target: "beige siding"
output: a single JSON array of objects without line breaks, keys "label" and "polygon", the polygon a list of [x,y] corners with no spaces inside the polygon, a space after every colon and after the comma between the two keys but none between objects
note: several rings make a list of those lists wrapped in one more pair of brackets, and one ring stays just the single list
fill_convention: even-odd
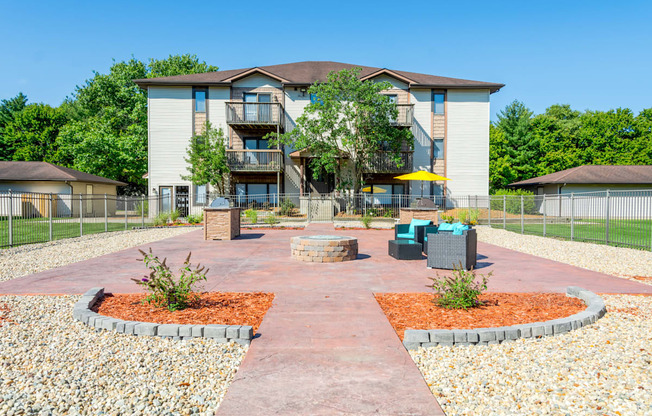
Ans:
[{"label": "beige siding", "polygon": [[[432,110],[431,89],[414,90],[414,88],[411,92],[411,101],[414,105],[414,123],[412,130],[414,137],[414,148],[413,163],[415,171],[422,170],[431,171],[431,146],[432,142],[431,133],[431,114]],[[412,194],[420,194],[421,190],[421,183],[418,181],[410,181],[411,191]],[[424,184],[423,191],[424,196],[429,195],[430,187]]]},{"label": "beige siding", "polygon": [[149,94],[149,187],[148,192],[152,193],[152,188],[155,188],[157,193],[160,185],[188,184],[180,178],[187,173],[186,164],[184,158],[189,141],[193,131],[192,87],[149,87]]},{"label": "beige siding", "polygon": [[488,195],[489,165],[489,90],[448,90],[447,117],[447,141],[446,158],[448,162],[447,169],[447,177],[451,179],[447,184],[448,191],[450,196],[480,195]]},{"label": "beige siding", "polygon": [[[285,90],[285,104],[286,116],[285,123],[286,131],[291,131],[295,125],[295,121],[303,112],[306,106],[311,102],[307,92],[302,94],[299,90],[295,91],[293,86]],[[284,189],[286,193],[299,193],[300,189],[300,168],[297,163],[287,155],[297,149],[285,146],[285,162]]]},{"label": "beige siding", "polygon": [[380,76],[372,78],[373,81],[378,82],[388,82],[392,85],[392,89],[384,90],[383,93],[388,94],[393,94],[397,95],[397,104],[409,104],[409,93],[407,84],[395,78],[385,75],[380,75]]},{"label": "beige siding", "polygon": [[230,100],[230,88],[226,87],[211,87],[209,91],[209,120],[214,128],[223,130],[225,137],[228,137],[228,127],[226,123],[226,107],[225,103]]}]

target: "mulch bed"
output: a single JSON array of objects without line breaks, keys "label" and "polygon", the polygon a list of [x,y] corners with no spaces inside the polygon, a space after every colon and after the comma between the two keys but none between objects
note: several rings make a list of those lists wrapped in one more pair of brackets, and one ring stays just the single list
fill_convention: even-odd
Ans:
[{"label": "mulch bed", "polygon": [[579,299],[567,297],[563,294],[541,293],[488,293],[480,296],[483,306],[465,310],[461,309],[457,310],[442,308],[433,303],[434,295],[429,293],[379,293],[374,296],[402,341],[405,329],[468,329],[507,326],[544,321],[566,317],[586,309],[586,305]]},{"label": "mulch bed", "polygon": [[355,231],[362,230],[366,231],[373,230],[383,230],[385,231],[389,229],[385,228],[378,228],[372,227],[368,228],[360,227],[337,227],[334,229],[339,230],[357,230]]},{"label": "mulch bed", "polygon": [[156,308],[147,303],[143,303],[146,294],[108,294],[97,304],[93,307],[94,311],[102,315],[124,320],[158,323],[163,324],[193,324],[204,325],[211,324],[234,325],[251,325],[256,333],[266,312],[272,305],[274,294],[258,292],[248,293],[222,292],[201,293],[199,301],[190,307],[180,311],[171,312],[164,308]]},{"label": "mulch bed", "polygon": [[9,322],[13,322],[7,318],[8,314],[10,310],[8,306],[6,304],[2,303],[0,303],[0,323],[2,323],[4,321]]},{"label": "mulch bed", "polygon": [[275,227],[261,226],[263,225],[256,227],[249,225],[245,226],[241,226],[242,229],[253,230],[302,230],[306,227],[295,227],[279,226]]},{"label": "mulch bed", "polygon": [[632,276],[632,278],[636,280],[645,282],[652,283],[652,277],[648,276]]}]

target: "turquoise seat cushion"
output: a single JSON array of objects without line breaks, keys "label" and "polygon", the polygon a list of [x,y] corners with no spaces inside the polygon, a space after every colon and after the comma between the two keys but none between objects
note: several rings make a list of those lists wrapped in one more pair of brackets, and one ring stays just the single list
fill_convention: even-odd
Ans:
[{"label": "turquoise seat cushion", "polygon": [[439,225],[438,229],[441,231],[449,231],[453,230],[453,224],[447,223],[443,223]]},{"label": "turquoise seat cushion", "polygon": [[463,231],[469,229],[469,226],[467,225],[462,224],[458,222],[458,223],[453,224],[453,235],[463,235]]},{"label": "turquoise seat cushion", "polygon": [[414,233],[398,233],[397,236],[397,238],[402,239],[414,239]]},{"label": "turquoise seat cushion", "polygon": [[417,226],[422,226],[431,225],[432,222],[429,220],[412,219],[409,226],[409,233],[414,234],[414,227]]}]

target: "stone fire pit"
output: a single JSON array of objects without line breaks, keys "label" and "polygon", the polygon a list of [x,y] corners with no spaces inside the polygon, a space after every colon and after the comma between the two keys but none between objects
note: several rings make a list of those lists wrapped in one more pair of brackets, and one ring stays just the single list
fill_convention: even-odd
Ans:
[{"label": "stone fire pit", "polygon": [[323,235],[318,235],[314,236],[300,236],[291,238],[291,247],[292,257],[298,260],[306,262],[318,262],[322,263],[347,261],[356,259],[358,252],[358,244],[356,238],[345,236]]}]

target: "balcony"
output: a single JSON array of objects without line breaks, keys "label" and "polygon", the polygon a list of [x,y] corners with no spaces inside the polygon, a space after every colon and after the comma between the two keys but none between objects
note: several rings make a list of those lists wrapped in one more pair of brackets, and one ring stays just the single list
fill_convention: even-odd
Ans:
[{"label": "balcony", "polygon": [[398,166],[391,157],[391,152],[382,151],[373,156],[369,162],[367,170],[368,173],[407,173],[412,172],[413,166],[413,151],[406,151],[400,152],[401,167]]},{"label": "balcony", "polygon": [[274,128],[283,128],[284,110],[280,103],[242,102],[226,102],[226,118],[227,124],[237,128],[265,129]]},{"label": "balcony", "polygon": [[413,125],[414,111],[414,104],[397,104],[398,113],[396,119],[390,121],[394,126],[401,127],[410,127]]},{"label": "balcony", "polygon": [[284,164],[284,155],[282,150],[275,149],[255,150],[250,150],[226,150],[227,163],[232,172],[282,172]]}]

